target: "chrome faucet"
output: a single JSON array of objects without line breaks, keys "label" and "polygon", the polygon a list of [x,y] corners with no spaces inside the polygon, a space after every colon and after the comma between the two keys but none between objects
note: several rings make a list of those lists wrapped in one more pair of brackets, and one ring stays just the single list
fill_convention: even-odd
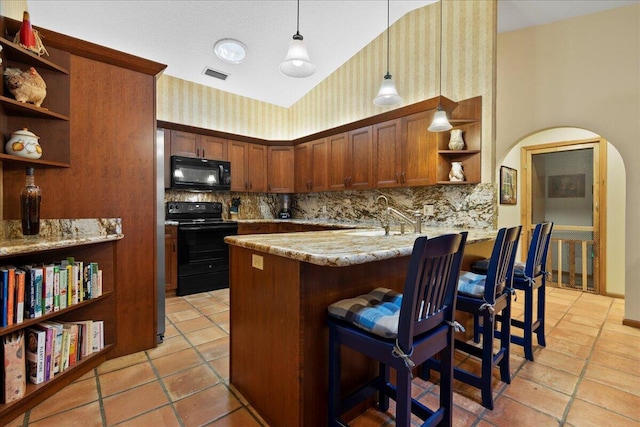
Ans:
[{"label": "chrome faucet", "polygon": [[376,203],[377,202],[382,199],[385,203],[385,217],[383,222],[383,226],[385,230],[385,235],[389,235],[389,216],[392,216],[401,221],[401,233],[404,234],[404,222],[414,227],[414,233],[421,234],[422,217],[422,213],[418,210],[414,211],[409,211],[413,214],[413,219],[401,212],[394,208],[389,206],[387,197],[383,195],[379,195],[376,199]]}]

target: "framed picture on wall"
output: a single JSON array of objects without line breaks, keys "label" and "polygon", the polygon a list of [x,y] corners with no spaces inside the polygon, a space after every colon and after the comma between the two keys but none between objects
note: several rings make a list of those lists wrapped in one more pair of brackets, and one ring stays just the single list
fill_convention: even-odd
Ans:
[{"label": "framed picture on wall", "polygon": [[514,205],[517,204],[517,170],[505,166],[501,166],[500,171],[500,204]]}]

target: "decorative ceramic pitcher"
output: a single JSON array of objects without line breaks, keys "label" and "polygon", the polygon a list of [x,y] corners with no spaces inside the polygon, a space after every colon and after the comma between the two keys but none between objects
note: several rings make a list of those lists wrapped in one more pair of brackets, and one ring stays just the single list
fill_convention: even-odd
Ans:
[{"label": "decorative ceramic pitcher", "polygon": [[39,137],[25,128],[12,133],[11,137],[4,147],[7,154],[12,154],[21,157],[33,159],[39,159],[42,155],[42,150],[38,141]]},{"label": "decorative ceramic pitcher", "polygon": [[452,162],[452,166],[450,171],[449,174],[449,180],[452,181],[465,181],[465,178],[462,165],[462,162]]},{"label": "decorative ceramic pitcher", "polygon": [[462,136],[462,130],[460,129],[453,129],[449,132],[451,132],[450,140],[448,146],[449,150],[463,150],[464,148],[464,142]]}]

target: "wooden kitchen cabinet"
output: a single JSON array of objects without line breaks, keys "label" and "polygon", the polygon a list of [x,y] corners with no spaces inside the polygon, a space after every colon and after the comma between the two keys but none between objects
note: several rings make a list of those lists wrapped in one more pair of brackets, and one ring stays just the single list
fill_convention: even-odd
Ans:
[{"label": "wooden kitchen cabinet", "polygon": [[263,222],[256,223],[238,223],[238,235],[253,234],[266,234],[271,233],[274,227],[275,223]]},{"label": "wooden kitchen cabinet", "polygon": [[436,182],[437,156],[437,142],[438,134],[428,131],[428,127],[433,119],[434,110],[417,113],[402,118],[402,166],[400,179],[404,187],[432,185]]},{"label": "wooden kitchen cabinet", "polygon": [[223,138],[174,130],[170,130],[170,151],[171,155],[212,159],[221,160],[227,160],[227,147],[228,141]]},{"label": "wooden kitchen cabinet", "polygon": [[267,164],[268,176],[268,193],[294,193],[294,146],[270,146],[268,149],[268,160]]},{"label": "wooden kitchen cabinet", "polygon": [[177,288],[178,275],[177,274],[177,226],[173,225],[166,225],[165,228],[165,292],[175,292]]},{"label": "wooden kitchen cabinet", "polygon": [[373,147],[373,154],[374,182],[377,188],[401,186],[404,172],[403,167],[401,120],[397,119],[390,121],[384,122],[373,126],[373,137],[372,141]]},{"label": "wooden kitchen cabinet", "polygon": [[328,181],[329,172],[328,167],[328,146],[326,137],[295,146],[295,159],[294,163],[295,167],[295,191],[299,193],[317,192],[326,191],[329,189]]},{"label": "wooden kitchen cabinet", "polygon": [[359,129],[329,137],[327,139],[329,155],[328,154],[329,186],[329,190],[354,189],[365,189],[372,188],[373,184],[372,149],[372,127],[368,126]]},{"label": "wooden kitchen cabinet", "polygon": [[[481,97],[477,97],[461,101],[452,113],[450,121],[454,129],[461,129],[465,146],[463,150],[449,150],[448,145],[450,137],[450,132],[437,133],[437,175],[436,179],[438,184],[475,184],[481,182]],[[464,182],[449,182],[449,172],[453,161],[462,163],[465,178]]]},{"label": "wooden kitchen cabinet", "polygon": [[267,146],[263,145],[243,142],[239,141],[229,140],[228,149],[228,155],[231,166],[231,191],[246,192],[267,192]]}]

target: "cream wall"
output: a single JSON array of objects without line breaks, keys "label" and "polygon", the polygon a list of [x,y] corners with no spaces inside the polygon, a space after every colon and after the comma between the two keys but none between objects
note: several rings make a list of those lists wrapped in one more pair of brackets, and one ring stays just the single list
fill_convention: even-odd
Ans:
[{"label": "cream wall", "polygon": [[[608,295],[625,295],[624,247],[618,243],[624,241],[625,236],[624,223],[624,210],[626,203],[625,198],[624,165],[623,160],[616,148],[611,144],[607,142],[607,175],[605,179],[608,188],[606,203],[607,214],[606,229],[606,245],[607,249],[606,258],[606,266],[605,290]],[[588,130],[573,128],[554,128],[540,131],[526,137],[513,146],[503,159],[497,161],[496,173],[494,179],[499,183],[499,166],[506,166],[518,170],[518,205],[498,205],[498,227],[506,227],[521,223],[521,205],[522,197],[521,187],[523,174],[520,165],[522,147],[545,144],[554,142],[573,141],[600,138],[600,136]]]},{"label": "cream wall", "polygon": [[604,137],[618,150],[624,164],[627,193],[626,200],[625,240],[613,243],[610,249],[615,249],[616,245],[624,245],[625,319],[640,322],[640,286],[635,278],[640,261],[640,224],[637,213],[640,209],[640,157],[638,151],[640,130],[640,3],[629,6],[549,24],[501,34],[498,38],[497,53],[496,157],[501,158],[522,138],[539,130],[555,127],[570,126],[587,129]]},{"label": "cream wall", "polygon": [[[273,140],[292,139],[338,126],[387,111],[372,103],[386,69],[386,32],[384,32],[290,108],[286,109],[191,83],[167,76],[160,77],[158,84],[158,119],[161,120]],[[493,155],[494,56],[497,3],[493,0],[481,1],[445,1],[443,12],[443,57],[442,94],[455,101],[478,96],[483,96],[483,168],[482,172],[483,182],[491,182]],[[406,105],[438,96],[438,70],[440,2],[416,10],[406,15],[391,26],[390,70]]]}]

